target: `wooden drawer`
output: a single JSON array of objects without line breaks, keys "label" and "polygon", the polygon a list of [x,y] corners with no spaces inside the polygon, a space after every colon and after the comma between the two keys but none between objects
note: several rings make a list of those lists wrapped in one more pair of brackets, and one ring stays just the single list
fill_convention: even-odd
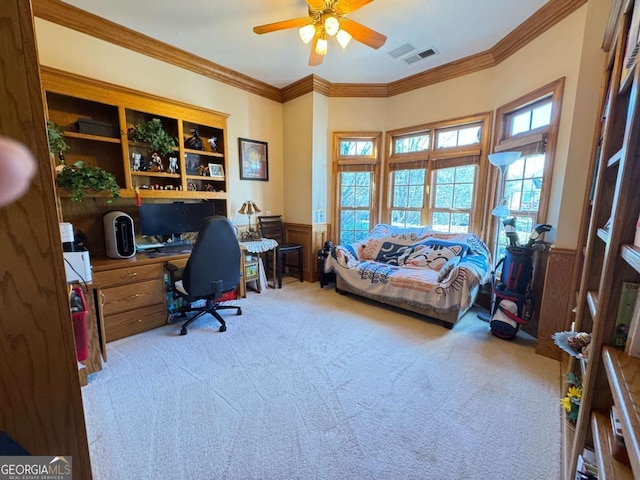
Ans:
[{"label": "wooden drawer", "polygon": [[142,265],[124,268],[115,269],[93,272],[93,283],[101,287],[113,286],[131,283],[137,283],[142,281],[162,278],[164,269],[162,263],[150,265]]},{"label": "wooden drawer", "polygon": [[155,328],[166,324],[167,318],[167,313],[164,303],[162,303],[105,317],[105,336],[107,342],[122,338]]},{"label": "wooden drawer", "polygon": [[105,317],[115,314],[136,309],[142,307],[162,303],[164,306],[164,297],[165,293],[163,280],[160,277],[150,281],[138,282],[134,284],[101,289],[103,308],[102,312]]}]

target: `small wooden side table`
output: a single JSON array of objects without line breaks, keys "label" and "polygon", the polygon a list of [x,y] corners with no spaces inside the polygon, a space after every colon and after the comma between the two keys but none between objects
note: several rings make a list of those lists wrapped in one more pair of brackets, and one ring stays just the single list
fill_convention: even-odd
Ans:
[{"label": "small wooden side table", "polygon": [[[266,238],[252,241],[243,241],[239,242],[241,247],[241,271],[243,278],[241,282],[239,291],[240,297],[246,297],[246,286],[247,282],[255,282],[257,293],[261,292],[260,272],[261,258],[262,254],[273,250],[274,263],[273,284],[275,288],[277,280],[276,279],[275,258],[276,260],[275,250],[278,245],[277,240]],[[250,255],[251,259],[247,260],[248,254],[254,254],[258,256]],[[265,288],[269,286],[268,283]]]}]

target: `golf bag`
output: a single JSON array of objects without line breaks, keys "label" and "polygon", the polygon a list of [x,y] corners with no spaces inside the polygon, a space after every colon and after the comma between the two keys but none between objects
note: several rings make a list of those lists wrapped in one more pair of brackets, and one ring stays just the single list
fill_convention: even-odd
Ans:
[{"label": "golf bag", "polygon": [[[533,312],[533,295],[531,291],[531,283],[533,271],[533,249],[519,246],[507,247],[505,256],[501,258],[495,268],[492,283],[494,299],[491,313],[490,328],[493,335],[503,339],[514,339],[521,325],[530,323]],[[495,282],[495,274],[499,267],[502,267],[499,284]]]}]

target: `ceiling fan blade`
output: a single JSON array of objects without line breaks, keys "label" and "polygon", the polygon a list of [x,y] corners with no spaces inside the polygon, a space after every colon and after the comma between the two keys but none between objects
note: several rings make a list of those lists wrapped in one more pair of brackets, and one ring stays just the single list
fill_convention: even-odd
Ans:
[{"label": "ceiling fan blade", "polygon": [[323,60],[323,56],[316,53],[316,47],[319,37],[320,36],[316,35],[313,40],[311,44],[311,50],[309,58],[309,66],[316,66],[321,64]]},{"label": "ceiling fan blade", "polygon": [[312,20],[308,17],[303,17],[287,20],[272,23],[254,27],[253,30],[256,34],[262,34],[292,28],[301,27],[311,23]]},{"label": "ceiling fan blade", "polygon": [[351,35],[356,40],[372,48],[377,49],[381,47],[386,41],[387,37],[359,23],[346,18],[342,18],[341,28]]},{"label": "ceiling fan blade", "polygon": [[325,1],[323,0],[306,0],[306,2],[308,6],[311,10],[324,10],[325,8]]},{"label": "ceiling fan blade", "polygon": [[338,0],[334,6],[334,11],[339,15],[347,15],[362,7],[367,4],[371,3],[374,0]]}]

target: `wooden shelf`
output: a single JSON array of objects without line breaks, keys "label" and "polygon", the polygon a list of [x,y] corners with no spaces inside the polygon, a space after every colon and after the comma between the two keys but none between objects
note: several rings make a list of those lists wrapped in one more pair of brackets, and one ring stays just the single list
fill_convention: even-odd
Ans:
[{"label": "wooden shelf", "polygon": [[68,131],[64,131],[64,137],[80,139],[84,140],[97,141],[101,142],[110,143],[120,144],[121,142],[120,138],[107,137],[89,134],[85,134],[76,132]]},{"label": "wooden shelf", "polygon": [[621,249],[621,255],[624,260],[633,268],[640,274],[640,248],[634,245],[623,245]]},{"label": "wooden shelf", "polygon": [[587,294],[587,302],[591,316],[594,320],[596,318],[598,306],[597,292],[592,291],[588,291]]},{"label": "wooden shelf", "polygon": [[609,234],[608,230],[602,229],[604,228],[599,228],[597,231],[597,235],[604,243],[608,243],[609,239]]},{"label": "wooden shelf", "polygon": [[631,357],[622,351],[606,345],[603,349],[603,360],[605,369],[614,398],[614,402],[620,410],[624,438],[631,465],[636,478],[640,478],[640,358]]},{"label": "wooden shelf", "polygon": [[224,154],[217,152],[205,151],[190,149],[184,148],[185,153],[194,154],[213,157],[224,158]]},{"label": "wooden shelf", "polygon": [[621,95],[625,93],[630,89],[631,84],[633,83],[633,79],[635,72],[637,62],[634,62],[631,68],[627,69],[624,69],[622,73],[619,91]]},{"label": "wooden shelf", "polygon": [[173,178],[178,179],[182,177],[178,174],[174,174],[161,172],[150,172],[132,171],[131,174],[133,176],[149,177],[162,178]]},{"label": "wooden shelf", "polygon": [[612,157],[608,160],[607,164],[607,167],[611,167],[615,165],[619,164],[623,152],[622,148],[612,155]]},{"label": "wooden shelf", "polygon": [[597,460],[599,477],[601,479],[633,480],[633,473],[630,467],[617,461],[611,456],[612,448],[612,442],[615,441],[612,437],[612,428],[609,418],[595,411],[592,416],[592,429],[594,448]]}]

